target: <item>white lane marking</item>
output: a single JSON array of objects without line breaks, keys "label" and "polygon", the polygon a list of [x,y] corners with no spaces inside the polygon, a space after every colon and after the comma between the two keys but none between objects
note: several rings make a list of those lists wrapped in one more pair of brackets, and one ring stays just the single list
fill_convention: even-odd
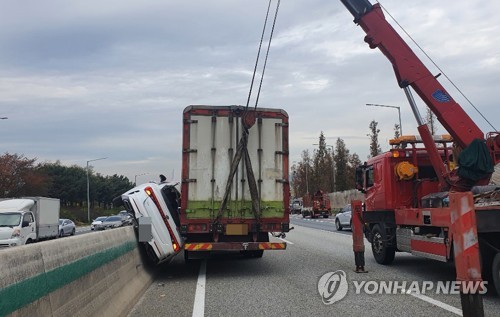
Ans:
[{"label": "white lane marking", "polygon": [[288,244],[293,245],[294,243],[283,238],[277,238],[287,243]]},{"label": "white lane marking", "polygon": [[462,316],[462,310],[455,307],[442,302],[429,297],[425,295],[410,292],[406,292],[406,294],[408,294],[422,300],[439,307],[457,315]]},{"label": "white lane marking", "polygon": [[[275,238],[277,238],[291,245],[295,244],[294,243],[283,238],[277,237]],[[270,234],[268,235],[274,237],[271,233],[267,233]]]},{"label": "white lane marking", "polygon": [[201,261],[200,269],[196,289],[192,317],[204,317],[205,303],[206,281],[206,260]]}]

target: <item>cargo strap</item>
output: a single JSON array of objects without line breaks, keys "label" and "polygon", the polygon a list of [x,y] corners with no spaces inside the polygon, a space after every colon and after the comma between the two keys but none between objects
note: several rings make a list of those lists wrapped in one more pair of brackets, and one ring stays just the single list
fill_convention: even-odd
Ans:
[{"label": "cargo strap", "polygon": [[243,130],[241,138],[238,144],[237,150],[231,164],[230,170],[222,202],[219,209],[215,223],[220,223],[223,213],[226,208],[234,177],[241,159],[244,158],[248,184],[252,202],[252,209],[256,220],[260,223],[260,201],[258,193],[257,185],[253,171],[250,157],[247,149],[249,129],[255,122],[255,113],[247,110],[243,113],[242,119],[243,125]]}]

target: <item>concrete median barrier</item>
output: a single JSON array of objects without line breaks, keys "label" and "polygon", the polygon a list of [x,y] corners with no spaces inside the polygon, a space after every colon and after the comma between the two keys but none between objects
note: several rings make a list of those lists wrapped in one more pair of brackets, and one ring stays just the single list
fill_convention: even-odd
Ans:
[{"label": "concrete median barrier", "polygon": [[142,263],[134,232],[132,227],[121,228],[49,241],[8,249],[0,249],[0,316],[120,316],[126,314],[152,282],[152,277]]}]

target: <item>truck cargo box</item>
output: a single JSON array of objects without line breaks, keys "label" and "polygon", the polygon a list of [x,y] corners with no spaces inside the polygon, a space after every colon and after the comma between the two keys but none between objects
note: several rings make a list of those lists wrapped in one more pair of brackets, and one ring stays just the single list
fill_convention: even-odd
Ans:
[{"label": "truck cargo box", "polygon": [[[255,123],[248,131],[248,152],[257,186],[259,210],[254,210],[244,159],[240,161],[229,191],[228,202],[224,210],[219,211],[226,189],[232,163],[236,153],[243,129],[242,117],[245,113],[245,106],[189,106],[183,112],[183,147],[181,213],[181,232],[187,239],[186,250],[203,249],[241,249],[250,250],[254,247],[261,250],[273,245],[251,244],[245,242],[268,242],[268,232],[289,232],[288,116],[284,110],[259,108],[255,111],[250,109],[251,117],[255,118]],[[193,242],[208,242],[205,246],[189,244]],[[217,245],[209,242],[230,242]],[[285,248],[282,243],[278,248]]]}]

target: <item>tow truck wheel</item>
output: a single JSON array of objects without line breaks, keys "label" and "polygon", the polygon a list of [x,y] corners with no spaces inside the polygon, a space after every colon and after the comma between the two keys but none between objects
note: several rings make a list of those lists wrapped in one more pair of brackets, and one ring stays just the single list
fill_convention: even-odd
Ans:
[{"label": "tow truck wheel", "polygon": [[492,280],[494,288],[495,289],[498,296],[500,296],[500,252],[495,255],[495,256],[493,260],[492,267]]},{"label": "tow truck wheel", "polygon": [[388,237],[387,237],[386,233],[378,223],[372,228],[372,240],[371,245],[373,254],[377,263],[386,265],[392,263],[395,257],[395,247],[387,247],[387,241]]}]

